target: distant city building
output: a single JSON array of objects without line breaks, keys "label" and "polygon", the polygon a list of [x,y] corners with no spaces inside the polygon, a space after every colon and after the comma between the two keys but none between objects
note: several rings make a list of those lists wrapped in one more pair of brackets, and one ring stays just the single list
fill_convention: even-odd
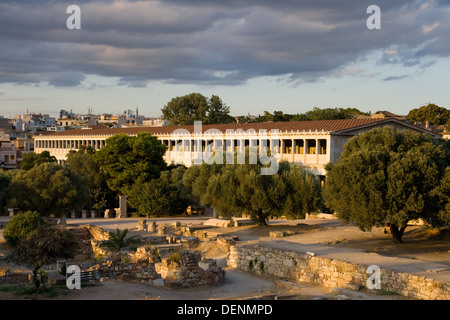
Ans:
[{"label": "distant city building", "polygon": [[11,119],[5,118],[2,116],[0,116],[0,129],[10,130],[13,129],[13,120]]},{"label": "distant city building", "polygon": [[65,118],[70,118],[68,119],[75,118],[76,116],[73,112],[72,114],[72,109],[70,112],[65,110],[60,110],[60,114],[59,117],[60,119]]},{"label": "distant city building", "polygon": [[168,125],[168,121],[163,119],[164,118],[149,118],[144,120],[143,119],[142,126],[153,127],[160,127]]},{"label": "distant city building", "polygon": [[19,164],[19,162],[21,159],[21,155],[20,151],[16,150],[16,149],[12,143],[4,141],[0,142],[0,169],[17,169]]},{"label": "distant city building", "polygon": [[45,128],[48,130],[46,131],[51,131],[56,132],[65,131],[65,127],[59,126],[51,126],[53,127],[49,127]]},{"label": "distant city building", "polygon": [[60,162],[64,162],[69,151],[79,149],[83,146],[92,146],[96,151],[105,146],[106,139],[116,134],[123,133],[133,136],[140,132],[148,132],[156,136],[168,148],[164,157],[167,164],[174,163],[183,164],[187,166],[194,164],[198,153],[206,151],[214,152],[219,147],[225,152],[234,152],[250,145],[258,147],[266,146],[278,154],[278,160],[285,160],[304,167],[308,169],[322,180],[326,174],[325,165],[330,162],[336,163],[343,151],[345,143],[352,137],[374,128],[389,126],[405,130],[407,129],[429,134],[441,140],[440,135],[395,118],[386,119],[359,119],[289,122],[255,123],[208,125],[201,126],[201,131],[197,133],[195,126],[129,127],[130,128],[75,130],[70,130],[62,132],[35,136],[35,152],[49,151],[51,155],[56,157]]},{"label": "distant city building", "polygon": [[24,114],[22,115],[16,115],[14,120],[15,124],[14,126],[16,131],[33,131],[31,132],[45,130],[49,127],[52,127],[56,125],[56,119],[53,117],[51,117],[47,114]]},{"label": "distant city building", "polygon": [[370,115],[370,118],[375,119],[384,119],[395,118],[399,120],[406,120],[408,119],[404,116],[397,115],[388,111],[378,111]]}]

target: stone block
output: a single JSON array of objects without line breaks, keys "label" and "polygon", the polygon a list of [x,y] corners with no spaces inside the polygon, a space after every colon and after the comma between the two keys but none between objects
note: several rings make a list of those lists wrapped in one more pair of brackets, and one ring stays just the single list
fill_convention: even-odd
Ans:
[{"label": "stone block", "polygon": [[171,225],[175,228],[180,228],[181,227],[181,223],[178,221],[175,222]]},{"label": "stone block", "polygon": [[154,279],[152,282],[153,285],[158,287],[162,287],[166,284],[165,283],[163,279]]},{"label": "stone block", "polygon": [[231,227],[234,225],[233,221],[229,220],[219,219],[210,219],[204,222],[204,226],[208,226],[223,227]]},{"label": "stone block", "polygon": [[152,233],[156,232],[157,228],[156,222],[150,222],[147,226],[147,231]]},{"label": "stone block", "polygon": [[138,222],[137,230],[140,231],[148,230],[147,229],[147,223],[145,219],[140,219]]},{"label": "stone block", "polygon": [[164,225],[159,225],[157,228],[157,234],[160,235],[164,235],[166,232],[166,226]]},{"label": "stone block", "polygon": [[284,233],[280,231],[271,231],[269,234],[269,236],[275,238],[284,237]]}]

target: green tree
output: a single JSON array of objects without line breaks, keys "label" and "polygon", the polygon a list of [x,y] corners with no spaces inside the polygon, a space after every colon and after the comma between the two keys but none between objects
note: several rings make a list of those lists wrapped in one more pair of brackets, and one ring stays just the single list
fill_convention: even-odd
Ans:
[{"label": "green tree", "polygon": [[225,104],[223,102],[218,96],[212,95],[208,102],[207,117],[205,120],[205,124],[223,124],[234,123],[236,122],[235,118],[229,115],[230,111],[229,107]]},{"label": "green tree", "polygon": [[27,153],[23,155],[22,160],[20,163],[19,168],[25,170],[29,170],[31,169],[35,166],[37,166],[43,163],[56,163],[57,159],[53,156],[50,155],[49,151],[44,151],[38,154],[37,154],[33,152]]},{"label": "green tree", "polygon": [[291,121],[292,117],[292,115],[283,113],[282,111],[274,111],[273,116],[273,121],[276,122],[284,122]]},{"label": "green tree", "polygon": [[341,109],[335,108],[328,108],[322,109],[315,107],[314,109],[306,113],[307,116],[309,120],[313,121],[326,120],[332,120],[347,119],[351,118],[351,116]]},{"label": "green tree", "polygon": [[129,191],[127,200],[130,207],[136,209],[138,215],[157,216],[162,216],[170,213],[169,209],[171,201],[168,194],[167,187],[158,179],[153,179],[148,182],[136,182]]},{"label": "green tree", "polygon": [[185,187],[182,182],[183,175],[186,170],[187,169],[181,166],[168,171],[161,172],[160,178],[144,183],[138,182],[133,185],[128,195],[128,202],[131,207],[136,209],[139,214],[145,214],[148,216],[159,216],[184,213],[187,207],[192,201],[192,196],[188,188]]},{"label": "green tree", "polygon": [[336,165],[331,164],[327,165],[327,179],[322,193],[327,207],[335,211],[338,217],[345,222],[353,222],[365,231],[369,230],[373,227],[389,226],[394,241],[400,242],[409,220],[421,218],[433,225],[442,223],[439,217],[439,201],[433,192],[438,186],[445,173],[445,169],[448,165],[448,158],[442,143],[432,139],[429,135],[417,133],[413,131],[402,131],[389,127],[385,127],[369,131],[353,138],[348,141],[341,156]]},{"label": "green tree", "polygon": [[0,171],[0,215],[4,213],[6,209],[7,204],[9,200],[9,188],[11,180],[11,174],[6,173],[2,171]]},{"label": "green tree", "polygon": [[218,174],[221,172],[223,165],[218,165],[214,162],[211,166],[204,163],[200,165],[194,165],[188,168],[183,175],[182,182],[186,189],[188,193],[192,196],[191,200],[191,204],[200,202],[206,205],[208,201],[206,192],[210,178],[216,174]]},{"label": "green tree", "polygon": [[16,246],[19,242],[38,230],[39,228],[47,225],[47,224],[37,211],[29,211],[25,212],[20,212],[9,220],[3,232],[3,236],[9,245]]},{"label": "green tree", "polygon": [[291,114],[286,114],[281,111],[274,111],[273,115],[269,111],[265,111],[263,116],[260,116],[253,120],[252,120],[247,117],[240,119],[240,123],[276,122],[299,121],[308,121],[331,120],[346,119],[350,119],[358,115],[364,115],[368,116],[370,114],[362,112],[356,108],[330,108],[322,109],[315,107],[314,109],[309,111],[305,113]]},{"label": "green tree", "polygon": [[106,140],[106,145],[99,151],[94,154],[94,160],[99,166],[102,172],[106,175],[108,187],[112,190],[126,195],[131,187],[136,182],[145,183],[160,176],[160,172],[164,170],[167,166],[163,157],[167,148],[157,138],[149,133],[141,132],[134,136],[129,136],[125,134],[119,134],[111,137]]},{"label": "green tree", "polygon": [[78,243],[75,235],[71,232],[61,227],[53,226],[49,226],[45,227],[41,227],[20,241],[13,249],[8,258],[10,260],[18,264],[24,264],[28,265],[32,268],[33,276],[35,283],[35,291],[39,290],[40,282],[38,279],[38,273],[41,268],[46,265],[52,263],[61,258],[73,258],[78,247]]},{"label": "green tree", "polygon": [[87,180],[87,185],[89,192],[89,202],[86,207],[101,210],[108,208],[115,208],[115,201],[117,197],[117,193],[112,191],[108,186],[105,174],[100,168],[99,164],[94,161],[95,150],[90,147],[83,147],[77,151],[71,150],[67,156],[66,165],[68,165],[76,172]]},{"label": "green tree", "polygon": [[207,164],[203,164],[198,173],[200,183],[196,185],[197,180],[192,183],[193,189],[198,187],[197,195],[203,204],[213,206],[222,216],[229,217],[235,214],[246,214],[264,226],[269,215],[278,216],[285,215],[289,217],[298,218],[304,217],[307,212],[312,213],[318,211],[320,204],[320,187],[316,178],[310,173],[299,167],[292,165],[287,162],[281,162],[278,173],[273,175],[261,175],[261,165],[239,164],[217,166],[221,170],[210,176],[208,180],[205,179],[206,175],[202,174],[208,172]]},{"label": "green tree", "polygon": [[229,107],[225,104],[222,101],[218,96],[212,95],[210,99],[199,93],[192,93],[187,95],[173,98],[168,104],[161,109],[164,119],[166,119],[173,125],[193,125],[195,121],[202,121],[202,123],[207,124],[234,123],[235,119],[229,115]]},{"label": "green tree", "polygon": [[61,165],[53,163],[44,163],[27,171],[21,170],[14,175],[9,188],[10,197],[9,206],[16,207],[24,211],[36,211],[45,216],[66,214],[72,210],[80,210],[84,207],[88,200],[88,195],[87,184],[85,178],[76,173],[70,166]]},{"label": "green tree", "polygon": [[437,186],[435,190],[432,191],[432,196],[435,196],[437,199],[437,204],[439,209],[437,218],[441,221],[446,224],[450,224],[450,166],[447,166],[444,177],[441,180],[439,186]]},{"label": "green tree", "polygon": [[443,125],[447,124],[450,120],[450,110],[443,107],[440,107],[435,104],[430,103],[430,104],[422,106],[422,107],[410,110],[410,111],[406,117],[410,122],[414,123],[416,122],[424,124],[428,121],[430,125]]}]

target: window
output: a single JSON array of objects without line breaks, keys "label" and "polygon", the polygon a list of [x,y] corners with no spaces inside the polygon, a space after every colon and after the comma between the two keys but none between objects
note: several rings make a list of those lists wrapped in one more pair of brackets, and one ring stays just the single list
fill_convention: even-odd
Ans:
[{"label": "window", "polygon": [[327,140],[324,139],[320,139],[319,142],[319,154],[323,155],[327,154]]},{"label": "window", "polygon": [[310,139],[308,140],[307,141],[307,154],[316,154],[316,140]]}]

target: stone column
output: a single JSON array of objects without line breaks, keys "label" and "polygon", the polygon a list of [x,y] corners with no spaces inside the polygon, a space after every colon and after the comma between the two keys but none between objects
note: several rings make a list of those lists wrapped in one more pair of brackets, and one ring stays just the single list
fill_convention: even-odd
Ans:
[{"label": "stone column", "polygon": [[61,213],[60,220],[60,225],[65,226],[67,225],[67,216],[65,212],[63,213]]},{"label": "stone column", "polygon": [[90,214],[88,210],[82,210],[82,217],[83,219],[90,218]]},{"label": "stone column", "polygon": [[294,154],[295,156],[295,139],[291,139],[291,149],[292,159],[292,163],[294,163],[295,158]]},{"label": "stone column", "polygon": [[316,143],[316,163],[319,163],[319,139],[317,138],[315,139]]},{"label": "stone column", "polygon": [[119,195],[119,217],[122,218],[126,218],[127,216],[127,199],[125,195]]}]

